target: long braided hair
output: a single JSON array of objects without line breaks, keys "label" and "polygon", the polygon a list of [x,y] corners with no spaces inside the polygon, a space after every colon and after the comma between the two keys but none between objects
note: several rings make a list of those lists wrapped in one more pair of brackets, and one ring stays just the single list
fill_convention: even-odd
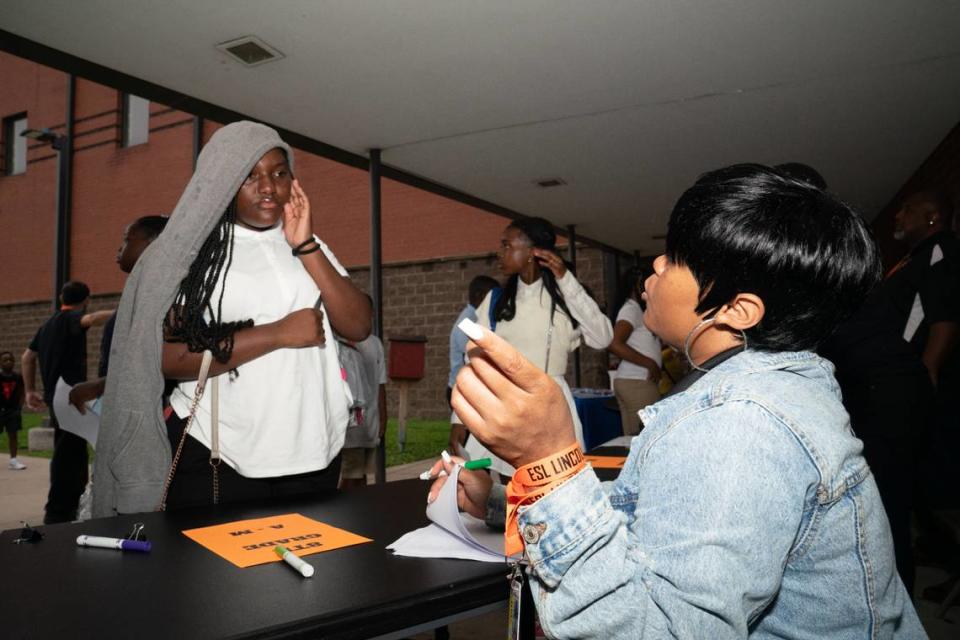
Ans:
[{"label": "long braided hair", "polygon": [[[525,217],[514,220],[507,228],[516,228],[528,238],[534,247],[552,251],[556,250],[556,235],[551,224],[547,220],[537,217]],[[494,316],[498,322],[512,320],[516,314],[516,297],[518,285],[519,274],[513,274],[507,280],[503,292],[499,297],[494,308]],[[540,274],[544,288],[551,297],[551,325],[557,306],[566,314],[573,327],[577,328],[579,324],[570,312],[567,306],[554,274],[549,268],[540,268]]]},{"label": "long braided hair", "polygon": [[172,306],[164,321],[165,336],[168,341],[185,343],[191,352],[210,350],[218,362],[225,363],[231,358],[234,342],[234,335],[238,330],[253,326],[253,319],[228,322],[222,322],[222,304],[225,287],[221,287],[215,309],[211,299],[222,274],[228,272],[232,263],[234,242],[234,225],[237,214],[237,205],[235,197],[224,212],[217,224],[207,237],[190,267],[187,275],[181,282]]}]

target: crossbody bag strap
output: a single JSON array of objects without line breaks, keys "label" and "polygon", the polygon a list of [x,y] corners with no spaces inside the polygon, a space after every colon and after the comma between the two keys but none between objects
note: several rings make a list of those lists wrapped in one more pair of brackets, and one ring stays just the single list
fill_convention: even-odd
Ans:
[{"label": "crossbody bag strap", "polygon": [[544,372],[549,376],[549,368],[550,356],[552,345],[552,338],[554,327],[552,320],[551,321],[548,330],[546,340],[546,355],[545,359]]},{"label": "crossbody bag strap", "polygon": [[211,385],[211,437],[210,458],[209,463],[212,469],[213,489],[213,504],[219,504],[219,477],[218,473],[221,460],[219,442],[219,419],[218,415],[219,399],[219,377],[213,377]]},{"label": "crossbody bag strap", "polygon": [[[157,511],[165,511],[168,494],[184,445],[190,427],[194,419],[199,403],[204,391],[213,357],[211,351],[204,351],[190,412],[185,424],[178,446],[173,456],[171,466],[165,481],[160,501]],[[214,424],[216,425],[216,411],[214,407]],[[214,389],[217,389],[216,378],[214,379]],[[214,486],[217,485],[215,474]],[[216,426],[213,431],[216,433]]]}]

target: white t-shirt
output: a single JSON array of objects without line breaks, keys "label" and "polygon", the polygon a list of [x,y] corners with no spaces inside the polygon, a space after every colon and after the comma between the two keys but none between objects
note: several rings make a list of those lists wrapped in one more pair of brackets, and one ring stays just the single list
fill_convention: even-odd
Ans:
[{"label": "white t-shirt", "polygon": [[[327,342],[324,346],[298,349],[278,349],[240,366],[234,379],[227,373],[219,375],[219,441],[223,460],[245,477],[272,477],[310,472],[325,468],[341,449],[348,420],[347,394],[328,317],[325,313],[322,321]],[[296,310],[313,307],[321,292],[298,258],[293,256],[279,226],[259,233],[236,225],[234,229],[235,239],[232,263],[227,273],[222,312],[224,322],[252,319],[256,326],[276,321]],[[209,449],[210,443],[210,387],[208,383],[189,434]],[[171,396],[171,405],[179,417],[187,418],[197,382],[181,382]],[[326,245],[318,240],[321,248],[336,270],[343,275],[347,273]],[[224,278],[221,274],[221,279],[211,299],[211,304],[216,305]]]},{"label": "white t-shirt", "polygon": [[[617,316],[616,322],[625,321],[632,326],[633,330],[627,341],[628,346],[645,356],[655,361],[658,366],[662,365],[660,340],[646,328],[643,319],[643,311],[637,301],[631,298],[626,301]],[[617,378],[646,380],[649,376],[649,372],[646,368],[621,359],[617,372]]]}]

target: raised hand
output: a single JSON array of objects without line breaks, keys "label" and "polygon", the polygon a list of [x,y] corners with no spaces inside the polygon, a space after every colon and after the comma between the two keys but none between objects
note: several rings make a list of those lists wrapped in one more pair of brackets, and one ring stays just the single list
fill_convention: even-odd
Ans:
[{"label": "raised hand", "polygon": [[474,323],[469,323],[468,334],[474,340],[468,344],[469,364],[463,367],[457,377],[451,401],[454,410],[473,435],[492,452],[516,468],[566,448],[576,441],[572,419],[566,399],[556,382],[520,354],[515,348],[498,336]]},{"label": "raised hand", "polygon": [[546,268],[550,269],[558,280],[564,276],[567,270],[565,263],[557,254],[549,250],[534,247],[531,251],[542,268]]},{"label": "raised hand", "polygon": [[310,204],[308,199],[298,180],[294,179],[291,186],[290,198],[283,208],[283,233],[289,245],[293,248],[312,238],[312,222]]}]

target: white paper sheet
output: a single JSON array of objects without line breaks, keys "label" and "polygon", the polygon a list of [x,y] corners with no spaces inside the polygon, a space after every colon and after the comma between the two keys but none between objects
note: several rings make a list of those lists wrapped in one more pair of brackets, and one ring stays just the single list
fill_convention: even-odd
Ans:
[{"label": "white paper sheet", "polygon": [[414,557],[451,558],[505,563],[503,533],[489,529],[484,522],[468,514],[460,513],[457,504],[457,479],[461,468],[458,464],[445,483],[435,501],[427,506],[426,513],[432,524],[410,532],[386,547],[398,555]]},{"label": "white paper sheet", "polygon": [[76,434],[89,442],[92,448],[96,448],[96,444],[100,421],[100,417],[94,408],[100,404],[87,403],[87,410],[85,414],[81,414],[74,406],[69,403],[69,396],[72,386],[66,383],[61,377],[57,382],[53,402],[53,409],[60,427],[66,431]]}]

